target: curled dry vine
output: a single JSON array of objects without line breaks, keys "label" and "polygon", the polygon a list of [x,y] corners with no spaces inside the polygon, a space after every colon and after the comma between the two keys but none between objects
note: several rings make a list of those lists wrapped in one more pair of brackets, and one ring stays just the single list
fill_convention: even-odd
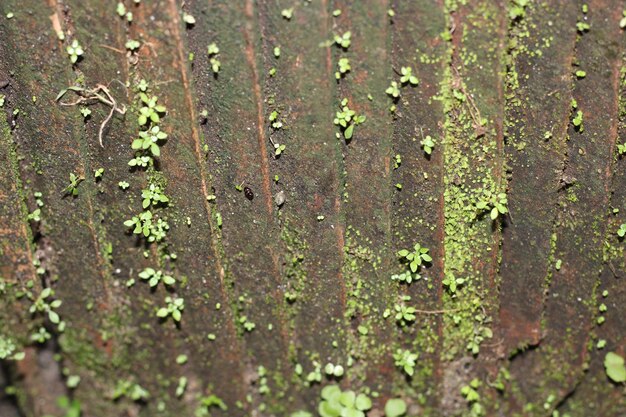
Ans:
[{"label": "curled dry vine", "polygon": [[75,92],[79,97],[75,102],[60,102],[61,105],[66,106],[76,106],[84,103],[89,104],[96,102],[100,102],[110,107],[110,112],[100,125],[98,137],[100,146],[103,147],[103,131],[115,112],[122,115],[126,114],[126,106],[124,105],[118,106],[118,104],[111,94],[107,86],[98,83],[94,89],[75,86],[71,86],[61,91],[57,96],[55,100],[60,101],[63,96],[69,91]]}]

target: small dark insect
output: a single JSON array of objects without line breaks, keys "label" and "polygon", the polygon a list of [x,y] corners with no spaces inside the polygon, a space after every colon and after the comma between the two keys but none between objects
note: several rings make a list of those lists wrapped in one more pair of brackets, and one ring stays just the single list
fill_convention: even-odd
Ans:
[{"label": "small dark insect", "polygon": [[254,197],[254,194],[250,187],[247,187],[247,185],[244,189],[244,193],[246,198],[251,201]]}]

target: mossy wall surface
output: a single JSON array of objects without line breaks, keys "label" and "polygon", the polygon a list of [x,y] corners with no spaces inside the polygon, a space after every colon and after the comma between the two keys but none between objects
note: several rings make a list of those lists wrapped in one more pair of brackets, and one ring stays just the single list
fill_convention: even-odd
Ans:
[{"label": "mossy wall surface", "polygon": [[[626,4],[619,0],[137,0],[0,0],[0,359],[0,416],[72,416],[58,398],[69,397],[84,416],[289,416],[301,410],[316,416],[322,387],[333,384],[368,395],[374,403],[366,416],[381,417],[388,398],[401,398],[408,406],[407,416],[477,416],[616,417],[626,415],[625,387],[608,379],[603,363],[607,351],[626,356],[626,262],[620,228],[626,221],[626,60]],[[140,133],[157,127],[168,135],[153,151],[132,149]],[[126,221],[147,213],[169,227],[135,234]],[[413,251],[417,243],[432,257],[413,272],[400,251]],[[142,124],[137,118],[151,97],[158,97],[159,117]],[[149,267],[176,281],[151,285],[139,275]],[[406,350],[418,356],[410,376],[393,355]],[[185,300],[179,321],[168,307],[166,297]],[[77,39],[85,52],[73,64],[67,49]],[[340,112],[354,111],[350,132],[339,124]],[[128,166],[135,156],[151,157],[146,168]],[[168,201],[144,200],[154,189]],[[343,373],[326,374],[327,365],[343,367]],[[410,307],[414,318],[400,314]]]}]

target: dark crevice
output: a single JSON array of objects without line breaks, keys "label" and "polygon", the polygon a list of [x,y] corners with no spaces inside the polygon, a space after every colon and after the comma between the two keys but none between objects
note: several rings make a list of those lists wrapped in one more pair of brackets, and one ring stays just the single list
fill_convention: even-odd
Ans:
[{"label": "dark crevice", "polygon": [[13,365],[5,360],[0,360],[0,416],[5,417],[24,417],[25,415],[20,406],[15,395],[11,395],[8,393],[14,386],[14,372],[10,371]]}]

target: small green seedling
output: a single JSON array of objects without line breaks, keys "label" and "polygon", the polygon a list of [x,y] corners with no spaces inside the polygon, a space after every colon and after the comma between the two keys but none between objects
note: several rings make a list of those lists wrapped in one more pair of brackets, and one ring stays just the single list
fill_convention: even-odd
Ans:
[{"label": "small green seedling", "polygon": [[187,25],[191,26],[195,25],[196,21],[194,17],[191,14],[183,13],[183,20]]},{"label": "small green seedling", "polygon": [[389,399],[385,405],[384,409],[385,417],[400,417],[405,415],[407,411],[407,406],[404,400],[398,398],[396,399]]},{"label": "small green seedling", "polygon": [[425,138],[420,141],[420,143],[424,151],[427,155],[431,155],[433,150],[435,146],[435,142],[429,134]]},{"label": "small green seedling", "polygon": [[334,40],[337,45],[344,49],[348,49],[350,47],[351,43],[351,33],[352,32],[348,31],[341,35],[335,34],[334,36]]},{"label": "small green seedling", "polygon": [[166,307],[160,308],[157,312],[157,317],[162,318],[166,318],[170,315],[175,322],[180,322],[182,316],[182,312],[184,308],[184,299],[180,298],[173,298],[169,296],[165,298]]},{"label": "small green seedling", "polygon": [[35,299],[33,303],[29,309],[30,314],[34,314],[40,312],[46,314],[51,323],[59,325],[61,323],[59,314],[53,310],[57,309],[62,304],[62,300],[57,300],[49,301],[48,299],[54,295],[54,291],[48,287],[43,289],[39,296]]},{"label": "small green seedling", "polygon": [[392,81],[390,85],[385,91],[386,93],[394,99],[397,99],[400,95],[400,90],[397,82],[396,81]]},{"label": "small green seedling", "polygon": [[104,171],[104,168],[99,168],[94,171],[94,178],[97,180],[102,179]]},{"label": "small green seedling", "polygon": [[128,163],[129,166],[134,167],[140,167],[144,168],[153,165],[153,161],[152,157],[144,155],[137,155],[135,158],[131,159]]},{"label": "small green seedling", "polygon": [[125,44],[125,48],[130,51],[133,52],[139,49],[141,45],[141,44],[139,41],[130,39]]},{"label": "small green seedling", "polygon": [[215,42],[208,45],[207,52],[209,56],[209,60],[212,68],[212,70],[215,74],[219,73],[220,68],[221,66],[221,62],[217,59],[217,55],[220,51],[216,43]]},{"label": "small green seedling", "polygon": [[67,195],[71,195],[75,197],[78,195],[78,186],[80,182],[84,180],[84,178],[76,175],[77,174],[71,173],[70,174],[70,184],[64,189],[64,193]]},{"label": "small green seedling", "polygon": [[76,399],[71,400],[66,396],[62,396],[57,398],[57,403],[58,407],[64,411],[64,417],[80,417],[82,413],[81,408],[81,403]]},{"label": "small green seedling", "polygon": [[293,7],[288,9],[283,9],[281,12],[281,16],[287,20],[291,20],[291,19],[293,16],[294,9]]},{"label": "small green seedling", "polygon": [[39,207],[32,212],[27,215],[28,220],[32,220],[36,222],[40,222],[41,220],[41,210]]},{"label": "small green seedling", "polygon": [[37,343],[42,344],[46,343],[46,341],[50,340],[52,336],[46,329],[45,327],[40,327],[37,332],[32,333],[30,336],[30,340]]},{"label": "small green seedling", "polygon": [[164,132],[160,131],[159,126],[154,125],[150,130],[144,131],[139,131],[139,138],[133,140],[131,147],[135,150],[150,150],[151,154],[155,157],[160,157],[160,152],[159,141],[166,139],[168,135]]},{"label": "small green seedling", "polygon": [[622,29],[626,28],[626,10],[624,10],[622,14],[623,17],[621,19],[619,23],[619,27]]},{"label": "small green seedling", "polygon": [[119,181],[118,183],[118,187],[122,189],[122,190],[126,190],[130,185],[128,182],[124,181]]},{"label": "small green seedling", "polygon": [[[395,315],[395,319],[397,323],[400,327],[404,327],[416,320],[416,316],[415,314],[417,310],[413,307],[407,306],[403,304],[394,304]],[[402,298],[406,301],[410,299],[410,297],[406,296]]]},{"label": "small green seedling", "polygon": [[339,69],[335,74],[336,79],[339,79],[343,77],[347,72],[351,71],[351,67],[350,62],[348,58],[340,58],[338,62],[338,69]]},{"label": "small green seedling", "polygon": [[279,58],[281,54],[281,48],[279,46],[275,46],[277,47],[274,47],[273,51],[275,58]]},{"label": "small green seedling", "polygon": [[475,207],[481,211],[489,210],[491,220],[495,220],[500,214],[505,214],[509,212],[507,207],[508,201],[506,193],[501,193],[495,194],[488,190],[484,190],[485,199],[477,203]]},{"label": "small green seedling", "polygon": [[404,282],[405,283],[410,284],[414,281],[420,280],[421,279],[421,275],[410,272],[412,271],[407,270],[399,274],[395,274],[391,276],[391,280],[394,281]]},{"label": "small green seedling", "polygon": [[283,123],[279,120],[278,119],[279,113],[276,109],[270,113],[269,120],[271,123],[272,128],[276,129],[277,130],[283,127]]},{"label": "small green seedling", "polygon": [[91,111],[88,107],[81,107],[80,110],[79,110],[84,119],[86,119],[90,116],[92,112]]},{"label": "small green seedling", "polygon": [[125,6],[121,1],[117,5],[116,11],[119,16],[123,18],[125,17],[128,22],[132,22],[133,18],[133,13],[127,10]]},{"label": "small green seedling", "polygon": [[480,384],[479,380],[475,378],[471,381],[469,385],[466,385],[461,388],[461,394],[465,397],[468,402],[472,402],[480,400],[480,396],[477,391],[478,387],[479,389]]},{"label": "small green seedling", "polygon": [[455,277],[452,273],[448,272],[449,273],[446,273],[445,277],[442,283],[449,291],[449,292],[453,294],[456,293],[457,288],[465,283],[465,279],[463,278]]},{"label": "small green seedling", "polygon": [[576,25],[578,32],[582,34],[589,31],[590,30],[590,26],[588,23],[579,21]]},{"label": "small green seedling", "polygon": [[372,405],[372,401],[367,395],[362,393],[357,395],[353,390],[342,391],[337,385],[328,385],[322,389],[321,395],[322,399],[318,406],[318,412],[321,417],[365,417],[365,412],[371,409]]},{"label": "small green seedling", "polygon": [[150,236],[152,224],[152,219],[153,217],[151,211],[146,211],[141,213],[137,216],[134,216],[130,219],[125,221],[124,225],[128,227],[134,227],[133,232],[135,234],[142,234],[146,237]]},{"label": "small green seedling", "polygon": [[578,110],[575,116],[572,120],[572,122],[575,127],[577,131],[582,133],[584,130],[583,119],[583,115],[582,111]]},{"label": "small green seedling", "polygon": [[140,95],[141,100],[143,104],[139,111],[140,115],[138,118],[139,125],[143,126],[148,124],[148,120],[155,124],[160,122],[160,118],[159,114],[164,114],[166,110],[165,106],[157,104],[158,99],[156,96],[148,97],[143,91]]},{"label": "small green seedling", "polygon": [[[366,116],[362,115],[357,115],[355,111],[350,109],[348,106],[348,99],[344,98],[341,103],[341,111],[336,111],[336,116],[333,122],[335,125],[339,125],[343,131],[344,139],[350,140],[353,135],[354,127],[362,123],[366,120]],[[340,134],[337,134],[338,139]]]},{"label": "small green seedling", "polygon": [[171,276],[164,273],[160,270],[156,270],[152,268],[146,268],[138,274],[140,278],[144,280],[148,280],[150,287],[156,287],[160,281],[166,285],[170,286],[175,284],[176,280]]},{"label": "small green seedling", "polygon": [[626,382],[626,368],[624,358],[617,354],[613,352],[608,352],[605,357],[604,362],[606,373],[610,380],[616,383],[622,383]]},{"label": "small green seedling", "polygon": [[419,81],[417,77],[412,74],[412,68],[410,67],[402,67],[401,69],[401,73],[402,75],[400,80],[402,84],[410,83],[412,85],[418,85]]},{"label": "small green seedling", "polygon": [[626,234],[626,223],[622,223],[617,231],[617,235],[621,238],[623,238]]},{"label": "small green seedling", "polygon": [[147,400],[150,396],[149,392],[138,384],[132,382],[127,380],[119,380],[116,385],[114,390],[112,394],[112,399],[116,400],[122,397],[130,398],[133,401],[143,401]]},{"label": "small green seedling", "polygon": [[150,186],[146,189],[142,190],[142,207],[145,209],[151,205],[166,204],[169,202],[169,198],[164,194],[160,187],[154,184],[150,184]]},{"label": "small green seedling", "polygon": [[286,145],[284,144],[275,143],[274,145],[275,151],[275,156],[279,156],[285,151],[286,147]]},{"label": "small green seedling", "polygon": [[414,273],[419,269],[423,263],[428,263],[432,261],[432,257],[428,254],[429,250],[428,248],[422,247],[419,243],[415,244],[412,253],[408,250],[404,249],[398,252],[398,256],[402,258],[409,263],[410,270]]},{"label": "small green seedling", "polygon": [[69,56],[72,63],[75,64],[78,60],[84,53],[84,51],[82,47],[77,39],[74,39],[71,44],[67,46],[66,50]]},{"label": "small green seedling", "polygon": [[401,165],[402,161],[401,159],[401,155],[400,154],[396,154],[394,158],[394,169],[398,169]]},{"label": "small green seedling", "polygon": [[344,375],[344,370],[343,366],[339,365],[335,365],[331,363],[329,363],[324,367],[324,372],[329,376],[333,376],[339,378]]},{"label": "small green seedling", "polygon": [[141,79],[139,83],[135,86],[142,92],[146,92],[149,86],[146,80],[145,79]]},{"label": "small green seedling", "polygon": [[413,376],[418,354],[411,353],[409,350],[398,349],[393,356],[395,361],[395,365],[401,369],[409,376]]}]

